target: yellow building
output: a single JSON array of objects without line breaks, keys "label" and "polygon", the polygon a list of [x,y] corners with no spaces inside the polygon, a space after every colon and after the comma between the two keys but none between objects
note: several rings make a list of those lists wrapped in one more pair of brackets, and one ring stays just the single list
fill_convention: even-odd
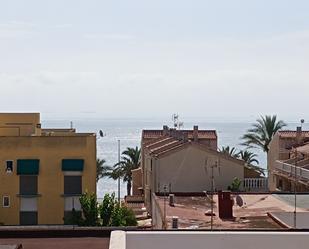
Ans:
[{"label": "yellow building", "polygon": [[78,212],[80,209],[79,197],[84,191],[96,192],[96,134],[92,133],[76,133],[75,129],[42,129],[40,122],[40,113],[0,113],[0,196],[1,200],[0,213],[0,224],[9,225],[61,224],[64,224],[64,217],[70,214],[73,208]]}]

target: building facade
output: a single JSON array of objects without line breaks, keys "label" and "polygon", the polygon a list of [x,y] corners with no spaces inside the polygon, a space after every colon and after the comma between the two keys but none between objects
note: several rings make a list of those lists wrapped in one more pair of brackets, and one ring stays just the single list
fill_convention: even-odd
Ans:
[{"label": "building facade", "polygon": [[40,114],[36,113],[19,114],[15,113],[13,114],[0,114],[0,196],[1,200],[0,213],[0,223],[6,225],[25,225],[48,224],[64,224],[64,218],[71,214],[73,207],[76,211],[80,211],[79,197],[84,191],[92,192],[96,192],[96,135],[92,133],[76,133],[75,129],[42,129],[40,122]]},{"label": "building facade", "polygon": [[[152,131],[144,131],[142,138],[142,166],[133,173],[133,190],[140,192],[136,182],[142,186],[146,207],[150,211],[152,195],[156,193],[203,193],[203,191],[210,191],[212,188],[212,176],[214,180],[214,190],[227,190],[236,176],[242,183],[247,173],[251,177],[258,177],[259,175],[256,171],[246,167],[245,162],[232,157],[217,150],[217,138],[216,131],[210,130],[199,130],[197,126],[194,126],[193,130],[179,130],[163,128],[161,132],[156,130]],[[142,176],[142,183],[138,178]],[[239,186],[242,190],[243,185]]]},{"label": "building facade", "polygon": [[294,184],[296,187],[296,191],[303,192],[308,192],[309,190],[309,131],[302,131],[301,127],[298,127],[296,131],[286,130],[277,132],[271,142],[267,160],[268,160],[268,171],[269,175],[268,179],[269,191],[294,191]]}]

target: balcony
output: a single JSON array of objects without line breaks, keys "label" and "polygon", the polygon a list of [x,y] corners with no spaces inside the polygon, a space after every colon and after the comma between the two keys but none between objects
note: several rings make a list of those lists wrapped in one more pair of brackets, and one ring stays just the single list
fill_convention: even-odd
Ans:
[{"label": "balcony", "polygon": [[296,166],[290,163],[290,160],[289,163],[281,161],[276,161],[275,170],[280,173],[282,173],[288,177],[291,178],[295,179],[295,177],[298,181],[307,182],[309,183],[309,170],[303,167]]},{"label": "balcony", "polygon": [[245,178],[243,182],[243,187],[245,191],[257,192],[261,192],[268,191],[268,178],[264,177],[265,178]]}]

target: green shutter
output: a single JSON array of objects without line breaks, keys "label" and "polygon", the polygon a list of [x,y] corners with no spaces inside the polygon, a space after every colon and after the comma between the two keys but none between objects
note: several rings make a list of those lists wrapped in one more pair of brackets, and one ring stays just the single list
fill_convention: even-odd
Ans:
[{"label": "green shutter", "polygon": [[62,171],[83,171],[84,165],[84,160],[82,159],[63,159],[62,162]]},{"label": "green shutter", "polygon": [[20,175],[38,175],[39,173],[39,160],[37,159],[21,159],[17,160],[17,174]]}]

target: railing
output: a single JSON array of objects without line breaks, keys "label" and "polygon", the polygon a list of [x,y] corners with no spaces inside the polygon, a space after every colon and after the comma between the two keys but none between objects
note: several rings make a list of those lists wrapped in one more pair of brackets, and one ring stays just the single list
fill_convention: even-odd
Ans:
[{"label": "railing", "polygon": [[260,191],[267,190],[268,188],[268,178],[245,178],[243,184],[244,189],[247,191]]},{"label": "railing", "polygon": [[309,170],[304,168],[298,167],[294,165],[280,161],[277,161],[276,164],[276,169],[280,171],[284,172],[290,175],[291,176],[295,177],[296,175],[296,178],[301,179],[308,180],[309,182]]}]

